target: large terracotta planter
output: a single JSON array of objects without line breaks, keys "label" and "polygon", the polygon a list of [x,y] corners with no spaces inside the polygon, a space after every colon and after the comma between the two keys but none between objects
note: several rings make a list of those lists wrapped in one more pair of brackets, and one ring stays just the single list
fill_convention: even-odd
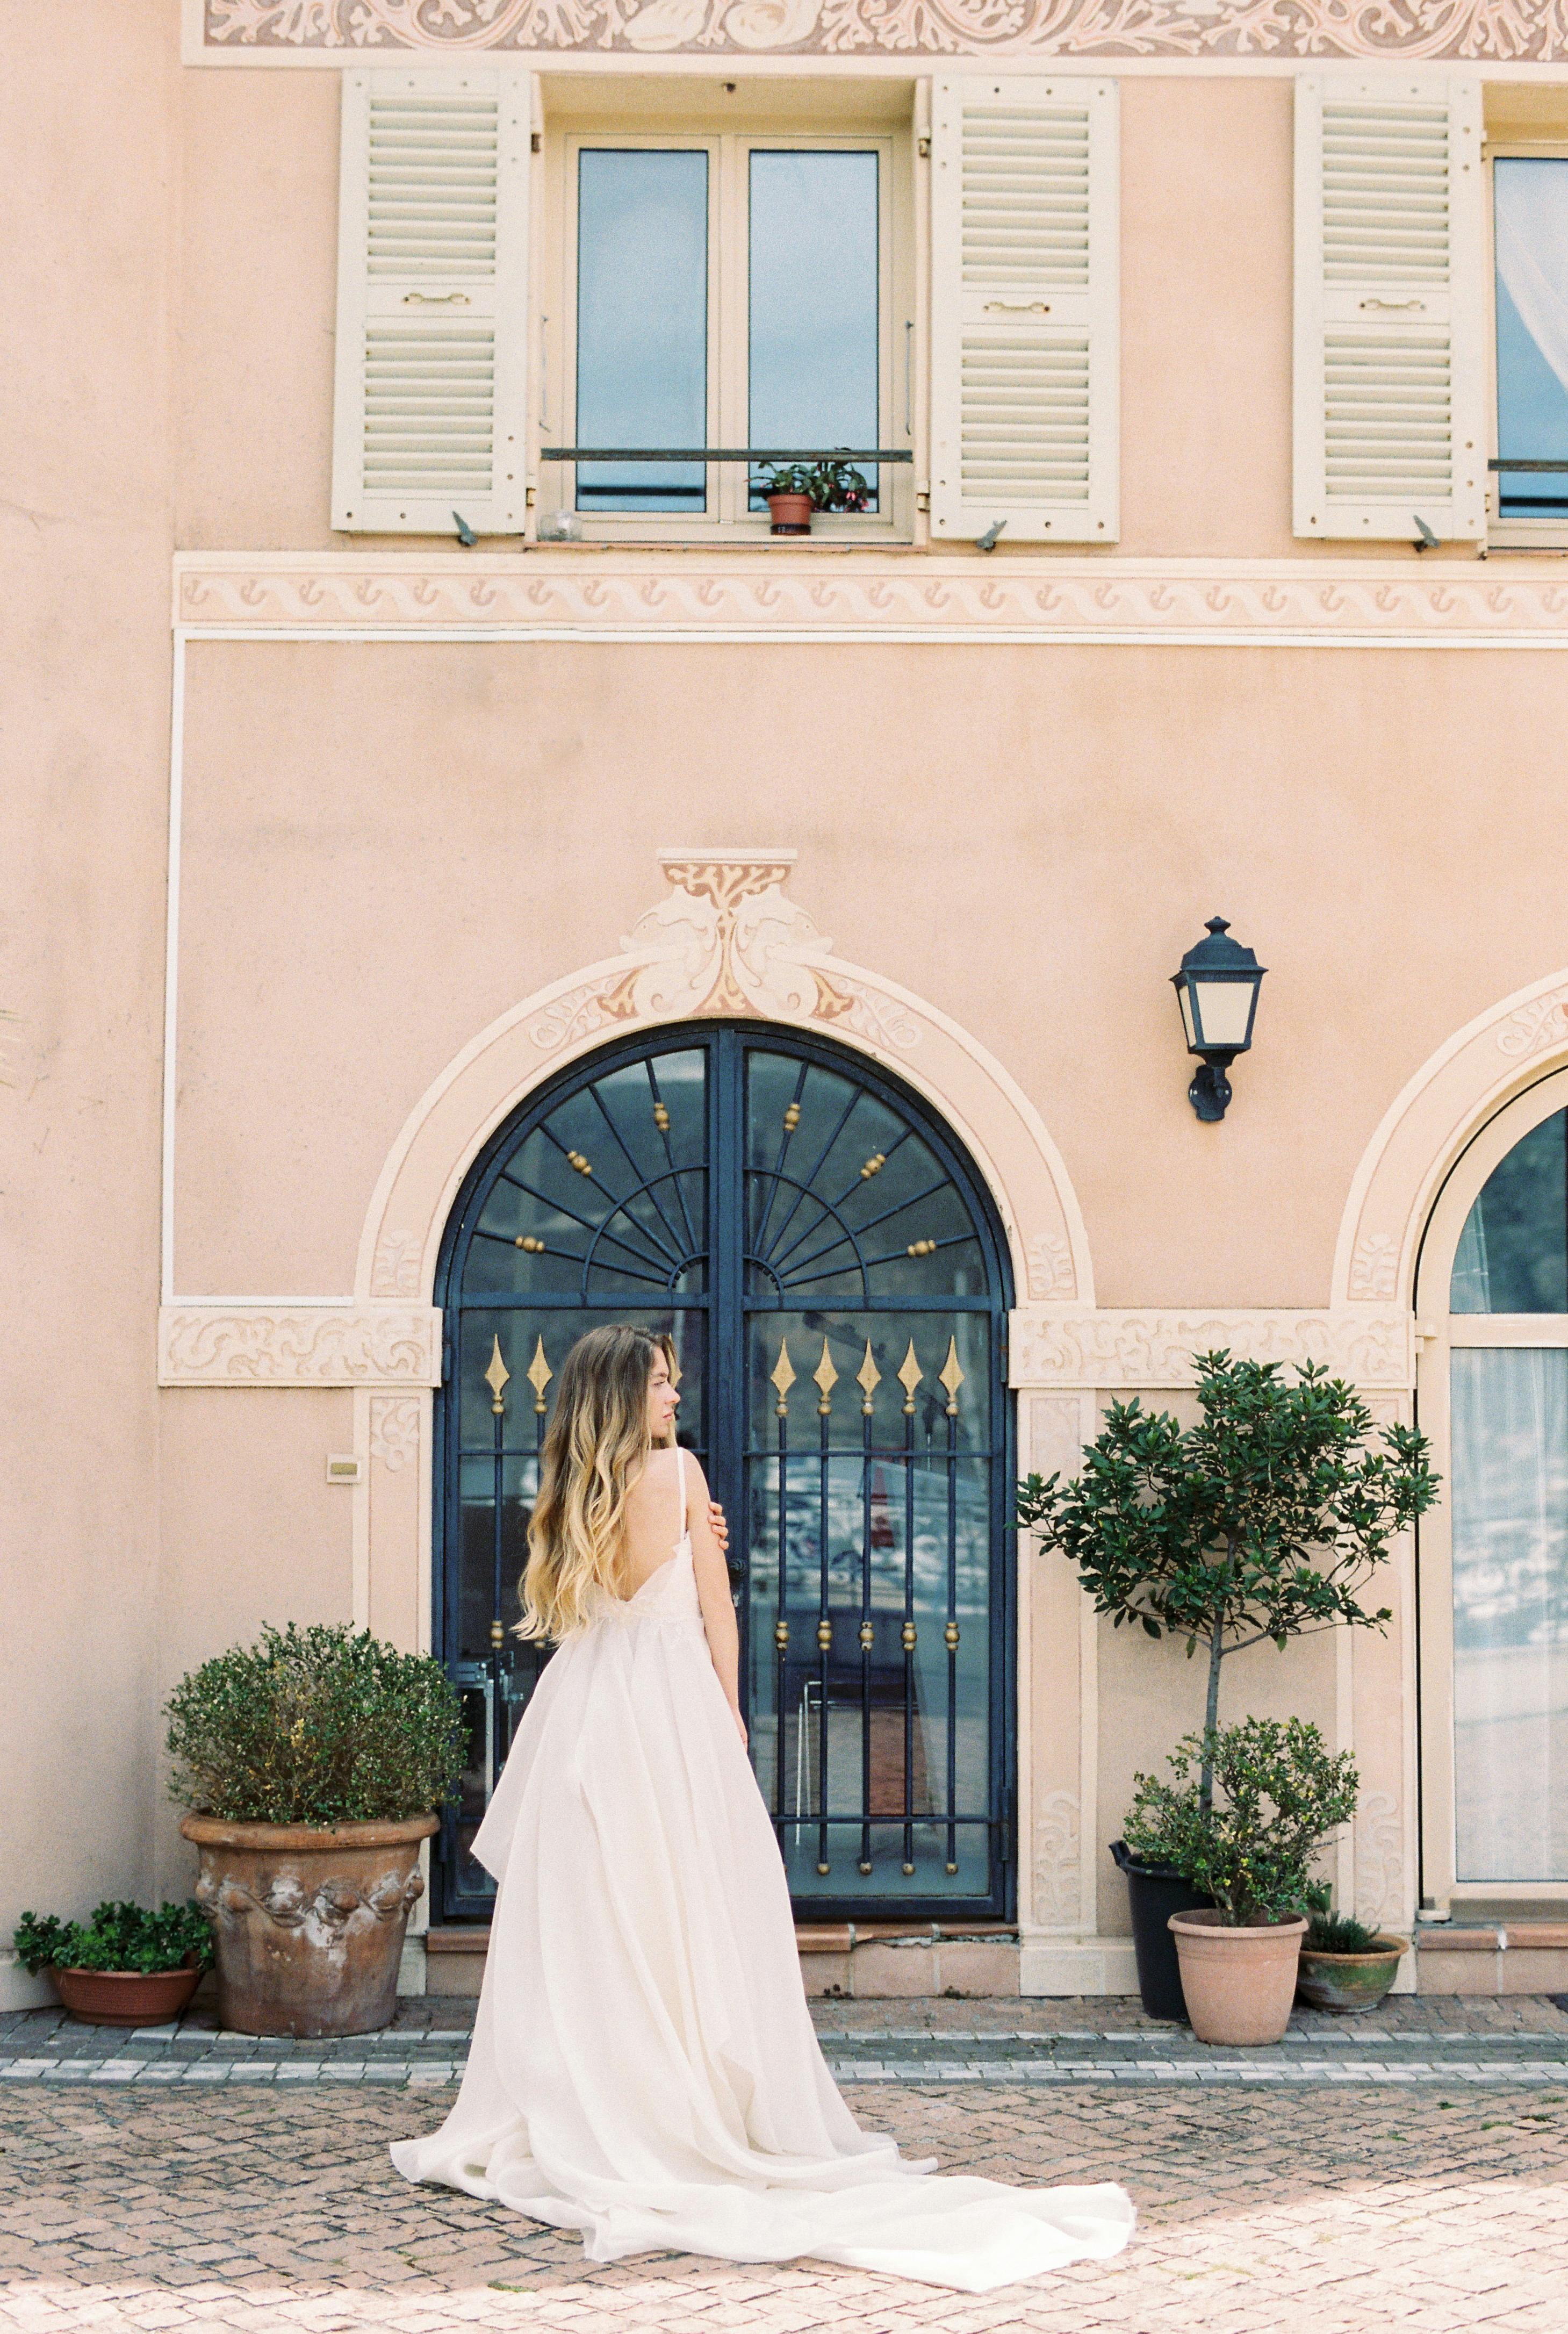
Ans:
[{"label": "large terracotta planter", "polygon": [[1317,1952],[1303,1946],[1296,1986],[1300,1999],[1310,2006],[1342,2014],[1355,2014],[1373,2009],[1385,1998],[1397,1974],[1400,1961],[1407,1948],[1402,1939],[1380,1933],[1369,1951],[1354,1954]]},{"label": "large terracotta planter", "polygon": [[200,1980],[200,1970],[193,1964],[149,1973],[56,1967],[48,1971],[63,2005],[72,2018],[87,2023],[123,2028],[162,2025],[179,2015],[188,2006]]},{"label": "large terracotta planter", "polygon": [[190,1814],[179,1828],[201,1853],[196,1899],[215,1924],[220,2024],[236,2032],[306,2038],[370,2031],[388,2025],[395,2013],[397,1978],[409,1914],[425,1887],[418,1866],[420,1844],[438,1828],[434,1815],[400,1822],[348,1824],[332,1828],[230,1823]]},{"label": "large terracotta planter", "polygon": [[1223,1913],[1216,1908],[1171,1915],[1169,1925],[1176,1938],[1183,1992],[1194,2032],[1202,2041],[1244,2047],[1279,2042],[1285,2031],[1295,1991],[1301,1943],[1308,1924],[1303,1916],[1294,1915],[1264,1926],[1226,1926]]}]

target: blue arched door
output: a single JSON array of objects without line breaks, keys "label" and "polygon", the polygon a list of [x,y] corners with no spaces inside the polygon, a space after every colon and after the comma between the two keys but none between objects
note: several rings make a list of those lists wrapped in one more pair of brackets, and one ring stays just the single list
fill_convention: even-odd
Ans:
[{"label": "blue arched door", "polygon": [[498,1133],[471,1174],[448,1226],[436,1293],[446,1319],[445,1382],[438,1403],[437,1643],[465,1698],[470,1744],[462,1802],[442,1834],[442,1905],[447,1917],[483,1914],[489,1886],[468,1846],[542,1663],[511,1635],[541,1443],[556,1373],[572,1341],[598,1321],[632,1319],[674,1334],[680,1374],[680,1439],[698,1454],[728,1515],[752,1756],[779,1834],[798,1911],[820,1917],[1005,1917],[1011,1913],[1012,1573],[1006,1520],[1011,1455],[1004,1348],[1009,1288],[1005,1249],[989,1198],[964,1151],[916,1095],[846,1049],[781,1029],[726,1023],[670,1028],[594,1055],[536,1096]]}]

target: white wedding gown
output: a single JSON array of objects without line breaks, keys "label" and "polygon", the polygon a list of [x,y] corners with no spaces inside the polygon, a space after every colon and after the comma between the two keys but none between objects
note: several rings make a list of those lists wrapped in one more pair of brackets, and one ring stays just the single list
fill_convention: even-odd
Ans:
[{"label": "white wedding gown", "polygon": [[708,1654],[686,1526],[684,1460],[678,1461],[681,1540],[639,1591],[559,1647],[536,1687],[473,1851],[499,1882],[472,2047],[458,2100],[439,2132],[392,2146],[393,2164],[410,2181],[438,2181],[542,2222],[580,2230],[595,2262],[668,2249],[753,2262],[810,2256],[977,2293],[1124,2246],[1134,2224],[1130,2200],[1114,2185],[1028,2191],[901,2160],[892,2140],[860,2130],[823,2063],[804,1998],[784,1870],[772,1825]]}]

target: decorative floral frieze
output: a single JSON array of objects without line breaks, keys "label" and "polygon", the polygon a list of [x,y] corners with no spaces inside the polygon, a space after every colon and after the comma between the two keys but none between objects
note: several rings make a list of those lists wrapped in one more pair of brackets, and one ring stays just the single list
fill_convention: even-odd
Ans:
[{"label": "decorative floral frieze", "polygon": [[436,1308],[366,1304],[351,1307],[254,1307],[219,1304],[164,1307],[159,1316],[159,1383],[163,1385],[429,1386],[439,1384],[441,1314]]},{"label": "decorative floral frieze", "polygon": [[1354,1916],[1371,1927],[1397,1927],[1408,1917],[1404,1902],[1402,1833],[1398,1803],[1389,1793],[1373,1792],[1363,1795],[1354,1824]]},{"label": "decorative floral frieze", "polygon": [[1560,991],[1540,996],[1507,1017],[1496,1029],[1497,1049],[1511,1060],[1527,1059],[1562,1045],[1568,1037],[1568,1002]]},{"label": "decorative floral frieze", "polygon": [[535,53],[898,54],[997,58],[1346,59],[1551,61],[1568,53],[1568,8],[1563,0],[203,0],[202,44],[207,54],[255,50],[466,56],[476,52]]},{"label": "decorative floral frieze", "polygon": [[418,1459],[421,1404],[419,1396],[411,1394],[373,1394],[370,1403],[370,1446],[371,1458],[380,1462],[390,1473],[399,1472]]},{"label": "decorative floral frieze", "polygon": [[1479,563],[1417,572],[1410,564],[1063,562],[1032,557],[1000,563],[939,555],[835,561],[829,572],[811,560],[623,564],[548,552],[366,560],[342,553],[309,559],[183,556],[176,566],[175,621],[193,635],[206,629],[299,632],[348,629],[438,635],[450,627],[550,639],[802,638],[1014,642],[1368,643],[1568,646],[1568,584],[1541,575],[1503,578]]},{"label": "decorative floral frieze", "polygon": [[405,1230],[391,1230],[383,1235],[377,1248],[371,1283],[372,1294],[379,1297],[412,1297],[418,1295],[422,1244],[417,1236]]},{"label": "decorative floral frieze", "polygon": [[919,1044],[919,1025],[898,998],[832,961],[832,942],[821,934],[808,912],[783,895],[794,852],[730,856],[659,854],[670,890],[640,918],[621,944],[626,969],[574,985],[552,1001],[531,1023],[530,1035],[540,1053],[553,1055],[614,1024],[728,1015],[812,1021],[849,1031],[890,1050],[907,1051]]},{"label": "decorative floral frieze", "polygon": [[1407,1389],[1413,1382],[1412,1324],[1406,1313],[1245,1311],[1173,1313],[1028,1306],[1011,1315],[1010,1379],[1015,1387],[1074,1386],[1111,1391],[1134,1388],[1178,1389],[1194,1384],[1193,1355],[1226,1347],[1235,1357],[1292,1364],[1313,1359],[1358,1385]]},{"label": "decorative floral frieze", "polygon": [[1078,1926],[1081,1914],[1081,1857],[1078,1801],[1073,1794],[1063,1789],[1043,1794],[1035,1818],[1033,1877],[1034,1924],[1046,1929],[1073,1930]]},{"label": "decorative floral frieze", "polygon": [[1395,1294],[1398,1279],[1399,1249],[1395,1237],[1385,1230],[1365,1234],[1358,1242],[1352,1256],[1349,1279],[1349,1297],[1355,1302],[1386,1301]]}]

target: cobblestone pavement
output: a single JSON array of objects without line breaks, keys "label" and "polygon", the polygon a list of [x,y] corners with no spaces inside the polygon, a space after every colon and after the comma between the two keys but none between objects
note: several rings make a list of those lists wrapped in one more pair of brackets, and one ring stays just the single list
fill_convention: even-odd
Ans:
[{"label": "cobblestone pavement", "polygon": [[[447,2191],[408,2189],[390,2169],[386,2142],[436,2123],[451,2089],[414,2071],[424,2097],[362,2081],[187,2087],[15,2083],[0,2100],[0,2326],[45,2334],[204,2334],[211,2328],[296,2334],[457,2334],[457,2329],[517,2329],[521,2334],[814,2334],[940,2329],[940,2334],[1265,2334],[1310,2327],[1312,2334],[1448,2333],[1560,2334],[1568,2322],[1568,2082],[1525,2088],[1503,2068],[1485,2084],[1439,2081],[1392,2090],[1362,2082],[1296,2088],[1132,2088],[1101,2077],[1048,2090],[1006,2083],[854,2084],[849,2095],[861,2119],[955,2169],[1030,2182],[1122,2180],[1140,2204],[1140,2229],[1124,2256],[976,2299],[810,2262],[749,2268],[672,2254],[597,2270],[571,2240]],[[969,2050],[984,2030],[1015,2036],[1024,2010],[1053,2013],[1033,2034],[1103,2036],[1105,2004],[826,2004],[824,2026],[851,2007],[858,2036],[888,2053],[893,2017],[924,2051],[932,2024]],[[1563,2014],[1546,2003],[1465,2005],[1400,2001],[1385,2013],[1381,2044],[1404,2032],[1440,2059],[1439,2030],[1487,2059],[1561,2046]],[[419,2005],[402,2030],[457,2031],[457,2005]]]}]

